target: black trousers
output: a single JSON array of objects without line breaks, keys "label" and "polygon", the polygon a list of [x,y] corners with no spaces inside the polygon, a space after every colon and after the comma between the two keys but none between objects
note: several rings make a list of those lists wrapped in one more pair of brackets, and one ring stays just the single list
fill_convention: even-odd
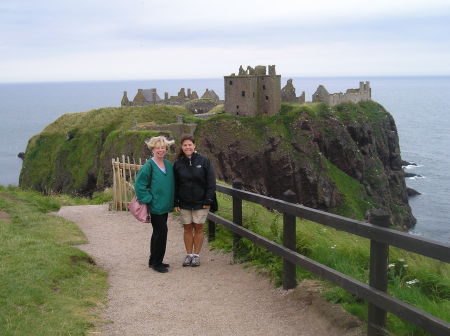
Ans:
[{"label": "black trousers", "polygon": [[167,239],[167,234],[168,230],[167,225],[168,213],[160,215],[151,213],[151,223],[153,228],[153,232],[151,237],[150,246],[150,253],[149,264],[156,266],[161,264],[165,255]]}]

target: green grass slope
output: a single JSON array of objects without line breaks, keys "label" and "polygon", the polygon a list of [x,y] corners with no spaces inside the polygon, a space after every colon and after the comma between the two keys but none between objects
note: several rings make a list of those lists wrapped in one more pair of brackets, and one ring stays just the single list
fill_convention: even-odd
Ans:
[{"label": "green grass slope", "polygon": [[45,192],[60,192],[90,195],[94,190],[103,188],[106,184],[110,184],[111,158],[120,156],[124,154],[136,158],[146,158],[149,154],[144,144],[144,140],[160,132],[132,130],[136,124],[151,121],[156,124],[164,124],[175,123],[178,115],[188,122],[193,120],[192,114],[182,107],[156,105],[158,106],[134,107],[106,108],[78,113],[65,114],[49,125],[39,134],[31,138],[28,144],[19,180],[19,186]]},{"label": "green grass slope", "polygon": [[35,192],[22,191],[18,189],[0,187],[0,211],[9,214],[9,220],[3,217],[0,222],[0,335],[6,336],[19,335],[87,335],[99,320],[93,311],[106,300],[107,288],[106,273],[97,267],[91,257],[84,252],[71,246],[85,243],[86,239],[75,224],[63,218],[48,214],[49,211],[58,211],[61,202],[73,204],[67,197],[45,197]]}]

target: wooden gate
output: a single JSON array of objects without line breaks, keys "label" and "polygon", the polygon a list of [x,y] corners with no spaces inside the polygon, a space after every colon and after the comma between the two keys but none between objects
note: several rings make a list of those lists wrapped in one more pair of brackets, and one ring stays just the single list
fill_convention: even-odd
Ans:
[{"label": "wooden gate", "polygon": [[140,157],[138,165],[133,158],[133,163],[130,162],[130,158],[122,155],[122,161],[118,158],[112,158],[113,180],[113,203],[111,209],[117,211],[128,210],[128,205],[135,193],[134,190],[134,183],[136,179],[137,172],[140,170],[143,165],[141,158]]}]

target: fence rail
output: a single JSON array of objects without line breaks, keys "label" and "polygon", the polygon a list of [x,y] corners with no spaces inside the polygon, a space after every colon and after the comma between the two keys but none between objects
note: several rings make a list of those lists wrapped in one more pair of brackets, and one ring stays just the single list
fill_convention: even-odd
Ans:
[{"label": "fence rail", "polygon": [[[375,213],[367,223],[350,219],[281,200],[241,190],[242,182],[237,181],[230,187],[218,184],[216,191],[232,196],[233,202],[233,222],[211,213],[208,216],[208,236],[211,241],[215,238],[215,226],[217,222],[233,232],[233,250],[236,254],[239,238],[243,237],[283,258],[283,288],[288,289],[295,287],[295,264],[325,279],[332,282],[351,293],[369,302],[368,327],[367,335],[386,335],[385,327],[387,311],[421,328],[432,335],[443,336],[450,336],[450,324],[387,294],[387,264],[389,245],[430,257],[450,264],[450,245],[411,235],[384,227],[388,225],[389,217],[381,213]],[[331,268],[306,257],[295,251],[295,217],[299,217],[354,234],[371,240],[370,259],[369,284],[363,283]],[[284,219],[283,223],[284,227],[283,246],[276,243],[249,230],[242,226],[242,200],[253,202],[283,213]],[[287,200],[293,200],[292,192],[286,192],[285,196]]]}]

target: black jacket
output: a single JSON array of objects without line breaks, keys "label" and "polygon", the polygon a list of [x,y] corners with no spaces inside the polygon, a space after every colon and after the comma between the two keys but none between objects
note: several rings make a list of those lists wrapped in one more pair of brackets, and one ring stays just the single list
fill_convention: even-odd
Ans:
[{"label": "black jacket", "polygon": [[174,206],[184,209],[197,210],[203,208],[203,205],[212,205],[216,184],[214,170],[208,158],[205,157],[195,152],[190,159],[184,156],[176,160],[173,167],[175,179],[175,195]]}]

